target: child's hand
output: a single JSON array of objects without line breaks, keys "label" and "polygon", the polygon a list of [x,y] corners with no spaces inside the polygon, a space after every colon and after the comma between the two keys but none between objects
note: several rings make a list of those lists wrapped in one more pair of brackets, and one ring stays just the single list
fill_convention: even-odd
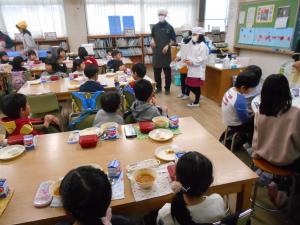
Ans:
[{"label": "child's hand", "polygon": [[44,126],[48,128],[51,123],[53,123],[59,125],[59,119],[56,117],[52,115],[48,115],[50,114],[46,115],[45,114],[44,121]]},{"label": "child's hand", "polygon": [[168,52],[169,46],[170,45],[166,45],[162,50],[162,53],[165,54]]},{"label": "child's hand", "polygon": [[186,60],[184,61],[188,66],[192,66],[193,64],[190,60]]}]

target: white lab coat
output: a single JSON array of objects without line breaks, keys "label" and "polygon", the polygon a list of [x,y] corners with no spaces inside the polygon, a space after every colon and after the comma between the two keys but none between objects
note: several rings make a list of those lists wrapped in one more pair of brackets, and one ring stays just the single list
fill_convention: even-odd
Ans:
[{"label": "white lab coat", "polygon": [[206,65],[208,58],[209,54],[209,50],[207,46],[204,42],[202,42],[199,44],[193,44],[192,39],[187,45],[189,49],[189,53],[187,57],[187,60],[189,60],[193,63],[192,64],[191,66],[188,66],[188,72],[187,77],[196,78],[200,78],[201,80],[205,80],[205,73]]}]

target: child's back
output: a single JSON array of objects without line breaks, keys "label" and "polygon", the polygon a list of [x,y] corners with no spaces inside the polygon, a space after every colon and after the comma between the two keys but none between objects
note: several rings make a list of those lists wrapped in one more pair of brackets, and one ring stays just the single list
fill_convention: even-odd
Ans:
[{"label": "child's back", "polygon": [[83,84],[80,87],[80,92],[90,92],[103,91],[104,89],[102,85],[98,82],[97,83],[98,75],[98,66],[97,66],[93,64],[87,64],[84,69],[84,73],[89,80],[88,80]]},{"label": "child's back", "polygon": [[115,122],[119,124],[124,124],[124,120],[123,119],[117,112],[121,102],[120,95],[116,92],[105,92],[101,97],[101,103],[102,109],[97,112],[93,125],[94,126],[99,127],[103,124],[107,122]]}]

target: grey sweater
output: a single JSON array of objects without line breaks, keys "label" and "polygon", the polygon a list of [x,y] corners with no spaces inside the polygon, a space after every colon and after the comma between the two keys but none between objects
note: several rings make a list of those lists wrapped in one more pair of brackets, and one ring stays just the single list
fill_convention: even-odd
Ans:
[{"label": "grey sweater", "polygon": [[124,125],[124,121],[122,117],[116,113],[110,113],[106,112],[102,109],[97,112],[95,119],[92,126],[99,127],[103,124],[107,122],[115,122],[122,125],[123,123]]},{"label": "grey sweater", "polygon": [[147,102],[139,101],[140,100],[135,100],[131,107],[132,114],[134,118],[137,122],[146,121],[151,121],[154,117],[163,115],[166,116],[166,114],[165,113],[161,113],[157,106],[155,106]]},{"label": "grey sweater", "polygon": [[27,33],[26,33],[22,35],[23,39],[22,38],[24,50],[26,51],[33,50],[37,51],[38,48],[32,36],[31,36]]}]

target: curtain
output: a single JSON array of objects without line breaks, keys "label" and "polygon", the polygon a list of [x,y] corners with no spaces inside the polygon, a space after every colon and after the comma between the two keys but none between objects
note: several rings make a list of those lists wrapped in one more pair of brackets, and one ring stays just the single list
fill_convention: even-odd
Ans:
[{"label": "curtain", "polygon": [[212,26],[219,26],[221,31],[225,31],[225,28],[227,24],[228,16],[229,0],[206,0],[205,19],[205,30],[207,31],[211,31]]},{"label": "curtain", "polygon": [[14,38],[14,34],[19,32],[16,27],[16,23],[22,20],[26,21],[28,25],[28,30],[32,33],[33,37],[38,38],[43,36],[45,32],[56,32],[58,37],[62,37],[67,35],[66,30],[65,16],[64,13],[63,0],[25,0],[27,1],[19,0],[1,0],[0,11],[2,15],[3,23],[6,30],[12,39]]},{"label": "curtain", "polygon": [[198,24],[199,4],[199,0],[128,0],[86,0],[86,11],[88,31],[89,35],[109,34],[109,29],[108,16],[134,16],[135,28],[136,33],[150,33],[150,24],[154,24],[158,22],[157,11],[161,8],[166,8],[169,12],[167,20],[174,28],[178,28],[186,24],[190,24],[191,26],[195,26]]}]

